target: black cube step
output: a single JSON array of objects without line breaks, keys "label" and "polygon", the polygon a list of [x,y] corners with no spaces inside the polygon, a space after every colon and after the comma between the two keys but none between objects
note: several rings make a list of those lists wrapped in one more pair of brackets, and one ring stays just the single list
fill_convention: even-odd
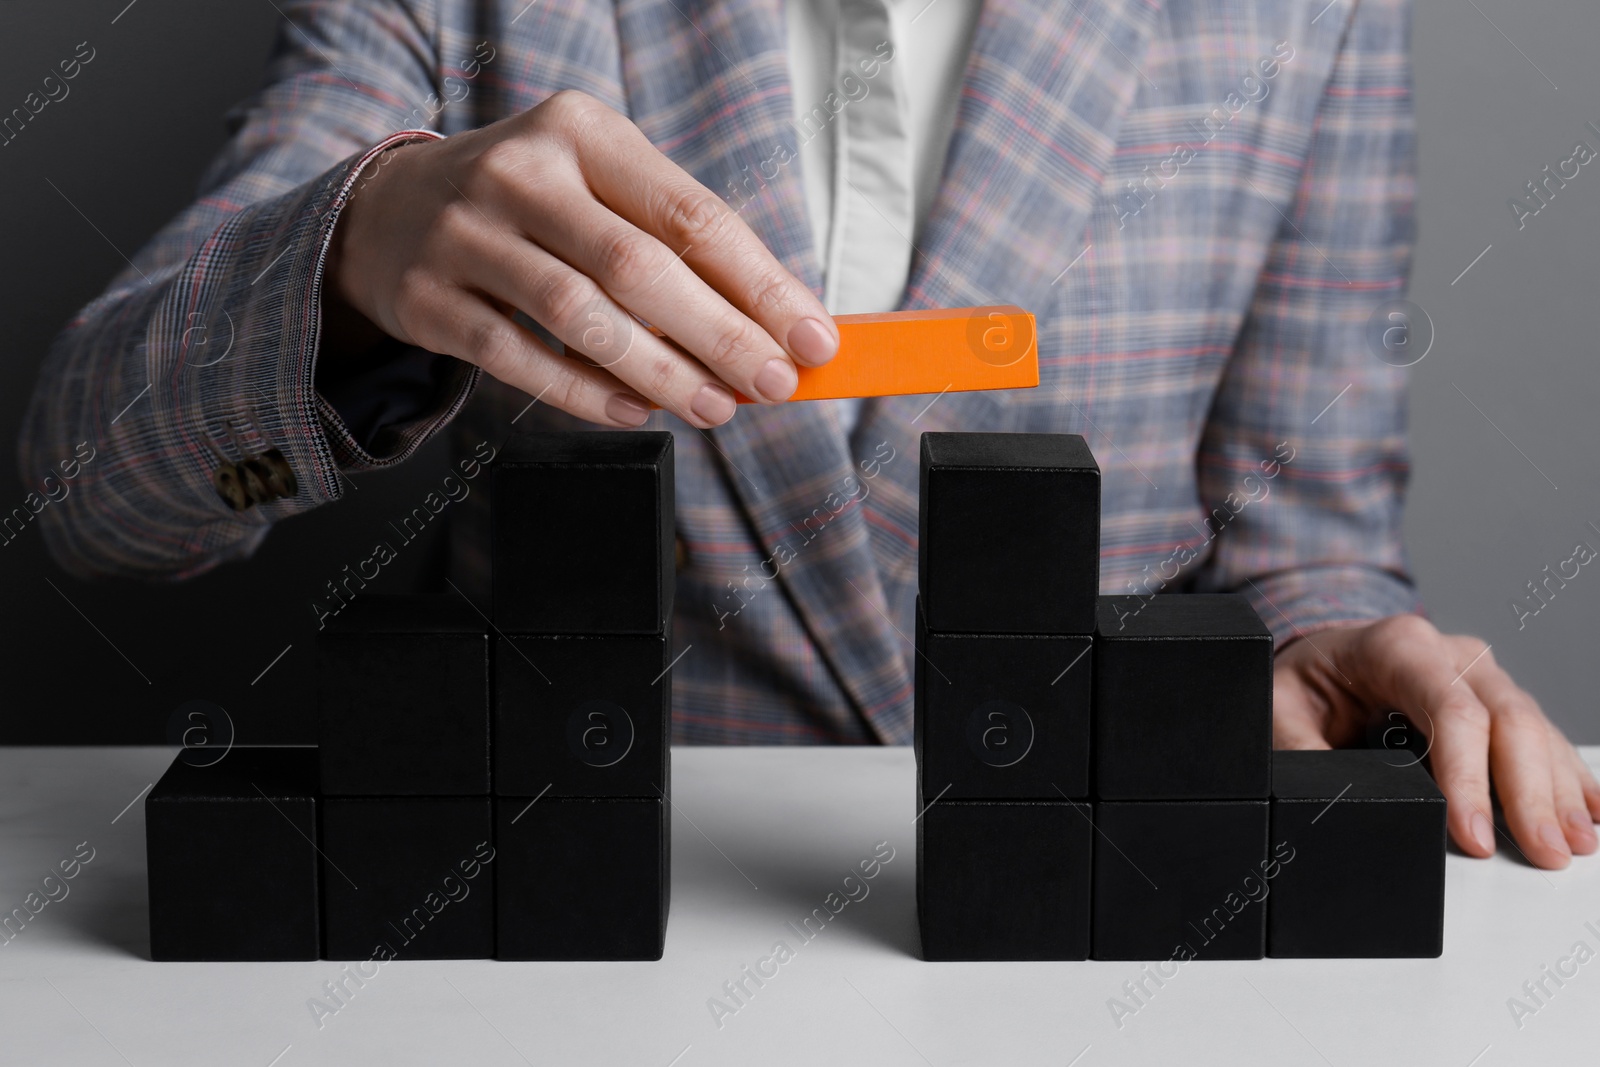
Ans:
[{"label": "black cube step", "polygon": [[941,796],[946,800],[1001,798],[1058,799],[1086,797],[1089,791],[1092,656],[1090,636],[1046,635],[937,634],[928,632],[919,604],[916,636],[915,739],[922,804]]},{"label": "black cube step", "polygon": [[926,808],[917,821],[917,899],[923,958],[928,961],[1083,960],[1089,954],[1092,846],[1091,805],[1069,801],[940,801]]},{"label": "black cube step", "polygon": [[1245,597],[1232,594],[1172,594],[1100,598],[1094,657],[1095,790],[1099,798],[1111,800],[1267,798],[1270,789],[1273,637]]},{"label": "black cube step", "polygon": [[669,641],[665,635],[647,636],[513,636],[501,638],[496,651],[495,792],[503,796],[601,796],[654,797],[664,792],[670,721],[671,685],[667,672]]},{"label": "black cube step", "polygon": [[593,431],[516,435],[504,446],[493,467],[491,504],[492,616],[497,626],[506,633],[659,633],[670,618],[674,585],[674,471],[672,434],[653,431]]},{"label": "black cube step", "polygon": [[1276,751],[1274,754],[1272,837],[1293,850],[1274,884],[1268,910],[1268,954],[1275,957],[1437,957],[1442,954],[1446,847],[1446,801],[1436,784],[1412,754],[1402,750]]},{"label": "black cube step", "polygon": [[921,440],[919,523],[919,584],[930,631],[944,633],[1089,634],[1094,629],[1099,557],[1100,471],[1082,436],[1065,434],[971,433],[924,433]]},{"label": "black cube step", "polygon": [[490,654],[486,620],[463,598],[362,595],[331,619],[317,638],[317,690],[322,790],[326,795],[486,795],[490,785]]},{"label": "black cube step", "polygon": [[668,909],[670,849],[667,802],[660,798],[502,798],[497,799],[497,957],[504,960],[656,960],[662,957]]},{"label": "black cube step", "polygon": [[1095,805],[1094,910],[1093,958],[1103,960],[1259,959],[1265,955],[1266,899],[1271,871],[1268,849],[1269,806],[1266,800],[1210,801],[1101,802]]},{"label": "black cube step", "polygon": [[491,869],[496,861],[489,797],[324,798],[322,809],[324,955],[333,960],[404,959],[464,959],[492,957],[494,946],[494,881]]},{"label": "black cube step", "polygon": [[316,752],[309,748],[235,748],[212,764],[213,753],[186,749],[151,790],[145,801],[151,955],[157,961],[252,961],[313,960],[319,957]]}]

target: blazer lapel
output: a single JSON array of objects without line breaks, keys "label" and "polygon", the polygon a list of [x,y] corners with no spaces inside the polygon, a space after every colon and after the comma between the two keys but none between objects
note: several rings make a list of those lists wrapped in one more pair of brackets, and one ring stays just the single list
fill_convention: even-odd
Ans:
[{"label": "blazer lapel", "polygon": [[1014,303],[1029,309],[1044,307],[1050,286],[1080,249],[1077,244],[1100,195],[1101,181],[1117,144],[1121,122],[1144,76],[1138,72],[1160,0],[987,0],[976,29],[942,181],[925,228],[924,253],[914,263],[904,303],[908,307]]},{"label": "blazer lapel", "polygon": [[[631,117],[662,151],[733,206],[791,272],[820,294],[820,271],[805,210],[790,92],[786,34],[781,0],[676,0],[672,3],[623,0],[617,7],[623,81]],[[725,465],[725,475],[812,638],[838,681],[882,741],[903,742],[910,738],[910,678],[899,650],[903,640],[889,620],[860,503],[865,494],[841,427],[825,406],[801,403],[769,408],[744,406],[731,422],[705,435]]]},{"label": "blazer lapel", "polygon": [[[1121,121],[1146,76],[1139,72],[1160,0],[985,0],[975,33],[941,185],[927,220],[902,304],[906,309],[1012,303],[1043,316],[1051,306],[1051,286],[1083,250],[1083,235],[1119,136]],[[979,429],[1004,430],[1014,425],[1005,393],[963,393],[936,397],[902,397],[869,403],[851,443],[859,459],[867,462],[875,449],[893,448],[901,458],[884,466],[867,504],[871,541],[893,619],[910,626],[917,581],[916,559],[919,434],[925,431]],[[1041,347],[1041,361],[1053,356]]]}]

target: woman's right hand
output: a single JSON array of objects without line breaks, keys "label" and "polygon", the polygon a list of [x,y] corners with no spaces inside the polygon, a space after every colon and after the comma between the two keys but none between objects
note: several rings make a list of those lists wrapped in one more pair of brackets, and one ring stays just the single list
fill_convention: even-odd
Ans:
[{"label": "woman's right hand", "polygon": [[[337,222],[325,275],[325,300],[343,316],[353,312],[395,339],[465,360],[532,396],[590,422],[619,427],[640,425],[652,401],[700,429],[722,424],[735,414],[734,391],[767,404],[785,401],[797,387],[796,363],[813,367],[833,358],[838,331],[813,292],[787,271],[729,206],[657,150],[627,118],[583,93],[565,90],[522,114],[447,139],[399,145],[370,162]],[[566,345],[568,353],[554,351],[510,317],[518,308]],[[674,345],[650,333],[635,317],[660,329]]]}]

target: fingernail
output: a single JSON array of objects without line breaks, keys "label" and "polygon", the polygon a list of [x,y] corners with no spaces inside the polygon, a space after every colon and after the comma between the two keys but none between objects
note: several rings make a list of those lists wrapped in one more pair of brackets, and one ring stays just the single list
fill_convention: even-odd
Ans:
[{"label": "fingernail", "polygon": [[1570,851],[1564,835],[1554,823],[1546,823],[1539,826],[1536,836],[1547,847],[1568,856]]},{"label": "fingernail", "polygon": [[605,410],[607,417],[613,421],[628,426],[640,426],[650,417],[650,409],[634,397],[623,394],[615,394],[608,400]]},{"label": "fingernail", "polygon": [[715,385],[706,384],[698,391],[691,404],[691,412],[710,425],[720,425],[731,419],[736,410],[736,400],[728,390]]},{"label": "fingernail", "polygon": [[788,333],[788,348],[796,357],[809,364],[821,364],[832,358],[837,353],[838,341],[834,331],[817,319],[807,318],[795,324]]},{"label": "fingernail", "polygon": [[756,389],[765,399],[775,402],[785,400],[793,394],[798,384],[797,374],[791,363],[784,359],[775,357],[767,362],[757,376],[754,383]]},{"label": "fingernail", "polygon": [[1481,849],[1488,853],[1492,853],[1495,847],[1493,827],[1486,817],[1480,813],[1475,813],[1472,817],[1470,825],[1472,837]]},{"label": "fingernail", "polygon": [[1592,820],[1586,811],[1571,810],[1565,816],[1565,820],[1579,838],[1587,844],[1592,850],[1597,840]]}]

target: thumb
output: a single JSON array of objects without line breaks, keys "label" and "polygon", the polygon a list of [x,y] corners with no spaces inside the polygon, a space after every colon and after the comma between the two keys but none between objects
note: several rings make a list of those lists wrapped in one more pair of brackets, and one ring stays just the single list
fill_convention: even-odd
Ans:
[{"label": "thumb", "polygon": [[1292,676],[1286,679],[1281,675],[1275,680],[1273,696],[1273,748],[1278,749],[1311,750],[1331,748],[1330,744],[1323,732],[1319,718],[1313,712],[1309,700]]},{"label": "thumb", "polygon": [[1332,747],[1314,723],[1308,718],[1297,716],[1282,716],[1274,714],[1273,743],[1275,749],[1306,750],[1326,750]]}]

